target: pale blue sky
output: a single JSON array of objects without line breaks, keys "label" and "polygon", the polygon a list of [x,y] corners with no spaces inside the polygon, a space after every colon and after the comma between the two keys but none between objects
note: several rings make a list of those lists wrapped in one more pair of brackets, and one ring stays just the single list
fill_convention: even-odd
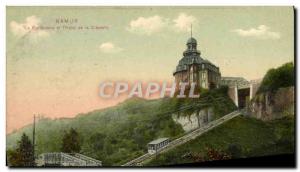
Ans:
[{"label": "pale blue sky", "polygon": [[[147,7],[115,8],[109,7],[103,8],[81,7],[7,7],[7,69],[8,125],[13,125],[15,119],[21,115],[25,116],[23,121],[12,126],[8,129],[18,128],[31,120],[32,113],[42,113],[52,117],[73,116],[80,112],[85,112],[108,105],[97,97],[97,88],[99,83],[106,80],[151,81],[173,81],[172,73],[186,48],[185,44],[190,35],[189,26],[193,22],[193,37],[198,40],[198,48],[204,57],[220,67],[222,76],[241,76],[249,80],[261,78],[269,68],[275,67],[294,60],[294,29],[293,16],[294,12],[292,7],[195,7]],[[56,18],[74,18],[79,19],[77,25],[88,26],[92,25],[107,26],[110,28],[103,30],[65,31],[37,31],[28,33],[22,26],[58,26],[55,22]],[[16,103],[19,108],[13,108]]]}]

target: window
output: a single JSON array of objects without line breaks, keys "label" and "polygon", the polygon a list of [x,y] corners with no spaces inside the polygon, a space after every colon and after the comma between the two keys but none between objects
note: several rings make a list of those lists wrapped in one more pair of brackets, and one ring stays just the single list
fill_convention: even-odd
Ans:
[{"label": "window", "polygon": [[205,88],[206,88],[206,82],[204,81],[202,81],[202,87]]},{"label": "window", "polygon": [[205,77],[205,72],[202,72],[202,78],[203,80],[207,77]]},{"label": "window", "polygon": [[190,82],[193,82],[194,79],[193,74],[194,76],[193,71],[193,67],[191,67],[190,70]]}]

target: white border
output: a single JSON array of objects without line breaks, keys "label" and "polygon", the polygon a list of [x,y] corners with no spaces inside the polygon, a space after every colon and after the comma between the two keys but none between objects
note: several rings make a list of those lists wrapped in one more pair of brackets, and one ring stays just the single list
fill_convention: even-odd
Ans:
[{"label": "white border", "polygon": [[[0,55],[1,53],[0,62],[0,108],[1,120],[0,131],[1,135],[0,142],[0,171],[2,172],[20,170],[24,170],[28,171],[33,169],[8,169],[5,165],[5,156],[6,154],[5,149],[6,145],[5,143],[6,123],[5,114],[6,116],[5,107],[5,70],[6,58],[5,54],[6,46],[5,48],[6,43],[5,28],[6,19],[5,14],[6,6],[29,6],[33,5],[40,6],[57,6],[61,5],[66,6],[98,5],[105,6],[149,6],[190,6],[194,5],[199,6],[208,6],[212,5],[219,6],[248,6],[246,5],[255,6],[275,6],[279,5],[290,6],[294,6],[299,9],[300,5],[300,0],[258,0],[244,1],[244,2],[236,0],[207,0],[203,1],[191,0],[150,0],[152,1],[146,0],[141,1],[135,0],[101,0],[100,2],[96,0],[47,0],[43,1],[39,0],[2,0],[0,3],[0,21],[1,25],[0,29]],[[56,171],[73,170],[75,169],[47,169],[47,171]],[[150,171],[173,170],[180,170],[178,169],[150,169]],[[194,168],[189,170],[201,170],[207,171],[209,169],[198,169]],[[225,169],[230,171],[235,170],[240,170],[238,169]],[[43,171],[43,169],[35,169],[35,171]],[[102,171],[107,171],[113,169],[102,169]],[[125,169],[114,169],[112,170],[120,171]],[[299,117],[297,117],[297,124],[299,124]],[[299,18],[298,16],[296,22],[299,23]],[[297,64],[295,65],[299,66],[298,60],[296,60]],[[297,138],[299,138],[299,132],[297,132]],[[299,164],[299,158],[297,158],[297,164]],[[262,171],[262,170],[254,169],[252,170],[258,171]],[[265,171],[270,171],[275,169],[263,170]],[[296,48],[299,49],[299,43]],[[299,107],[299,102],[297,102],[297,106]],[[216,171],[216,169],[211,169],[212,171]],[[299,141],[297,146],[299,149]],[[85,169],[77,169],[80,170],[87,170]],[[179,169],[182,170],[187,170],[189,169]],[[136,170],[142,170],[140,169],[133,169]],[[299,82],[296,83],[299,85]],[[297,73],[298,76],[298,70]]]},{"label": "white border", "polygon": [[72,5],[76,6],[89,5],[98,5],[113,6],[118,5],[122,6],[123,5],[127,6],[130,5],[157,6],[164,5],[168,6],[172,5],[183,6],[195,5],[199,5],[203,6],[208,5],[222,6],[224,5],[228,6],[233,5],[235,6],[240,5],[250,5],[255,6],[262,5],[266,5],[270,6],[275,5],[295,5],[299,2],[296,0],[258,0],[244,1],[244,2],[236,0],[201,0],[203,1],[195,0],[153,0],[149,1],[145,0],[103,0],[99,1],[95,0],[74,0],[70,1],[66,0],[48,0],[44,1],[34,0],[4,0],[7,2],[2,2],[0,3],[5,3],[7,5],[23,5],[27,6],[32,5],[39,5],[43,6],[56,5]]}]

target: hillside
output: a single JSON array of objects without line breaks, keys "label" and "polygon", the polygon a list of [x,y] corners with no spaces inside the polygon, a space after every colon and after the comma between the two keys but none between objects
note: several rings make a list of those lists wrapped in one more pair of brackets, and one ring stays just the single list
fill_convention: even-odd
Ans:
[{"label": "hillside", "polygon": [[270,69],[265,75],[261,84],[256,94],[250,102],[248,108],[252,116],[262,120],[269,120],[281,118],[286,115],[295,114],[295,92],[294,63],[286,63],[279,67],[274,69]]},{"label": "hillside", "polygon": [[[119,164],[139,155],[143,154],[146,150],[146,144],[155,138],[160,137],[169,137],[171,138],[182,133],[181,127],[174,123],[170,116],[166,116],[163,118],[155,114],[160,111],[160,106],[165,100],[146,100],[134,98],[121,103],[114,107],[102,110],[95,111],[85,114],[78,115],[76,118],[68,119],[59,119],[53,120],[47,119],[43,119],[38,122],[36,127],[37,141],[36,140],[38,154],[45,152],[55,152],[60,151],[63,133],[72,127],[79,132],[82,146],[81,153],[103,161],[105,165]],[[24,132],[31,136],[32,130],[32,126],[30,125],[15,133],[8,135],[7,140],[8,149],[14,146],[19,139],[22,133]]]},{"label": "hillside", "polygon": [[[200,99],[183,99],[167,98],[152,100],[147,100],[139,98],[131,98],[113,107],[84,114],[80,114],[74,118],[66,119],[40,119],[36,126],[36,137],[37,153],[52,152],[59,152],[61,147],[63,134],[71,128],[75,129],[79,132],[82,148],[80,153],[103,161],[103,165],[120,165],[147,152],[147,143],[155,139],[162,137],[168,137],[172,139],[178,137],[184,133],[182,127],[174,122],[172,118],[172,113],[165,113],[178,110],[180,107],[189,105],[205,98],[206,102],[205,107],[212,106],[217,117],[227,114],[235,109],[233,102],[228,98],[225,87],[220,89],[204,93]],[[23,132],[32,137],[32,125],[29,125],[7,136],[7,149],[13,149],[20,137]],[[196,107],[178,115],[185,115],[200,108]],[[222,98],[222,101],[212,100],[206,99],[212,96]]]},{"label": "hillside", "polygon": [[293,116],[286,117],[282,119],[272,120],[274,121],[265,122],[252,118],[240,116],[218,127],[187,143],[160,155],[145,164],[147,166],[156,166],[177,164],[199,162],[211,160],[215,160],[225,158],[239,158],[287,153],[294,153],[294,120]]}]

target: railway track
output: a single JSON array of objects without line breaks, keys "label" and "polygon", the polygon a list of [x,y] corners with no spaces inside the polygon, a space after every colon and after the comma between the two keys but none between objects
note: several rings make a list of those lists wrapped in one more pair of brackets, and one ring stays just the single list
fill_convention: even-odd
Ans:
[{"label": "railway track", "polygon": [[122,165],[123,166],[141,166],[145,161],[149,160],[154,157],[158,154],[162,153],[174,148],[187,142],[196,138],[197,137],[210,130],[237,116],[241,114],[241,111],[239,110],[235,111],[234,111],[218,119],[210,122],[206,125],[200,128],[194,130],[179,138],[174,140],[171,142],[165,147],[160,150],[155,154],[151,154],[147,153]]}]

